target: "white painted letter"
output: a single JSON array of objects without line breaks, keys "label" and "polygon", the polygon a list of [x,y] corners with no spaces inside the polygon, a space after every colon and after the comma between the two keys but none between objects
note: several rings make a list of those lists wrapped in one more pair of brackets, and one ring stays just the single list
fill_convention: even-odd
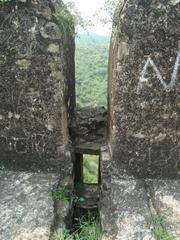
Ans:
[{"label": "white painted letter", "polygon": [[171,80],[168,85],[166,82],[165,82],[158,68],[155,64],[153,60],[152,60],[150,56],[149,56],[147,61],[144,67],[142,72],[141,72],[137,89],[137,94],[138,92],[139,94],[143,87],[143,83],[147,81],[145,77],[148,67],[151,66],[154,70],[157,76],[157,77],[164,88],[165,89],[171,89],[175,86],[178,73],[178,70],[180,66],[180,51],[179,49],[177,56],[172,75]]}]

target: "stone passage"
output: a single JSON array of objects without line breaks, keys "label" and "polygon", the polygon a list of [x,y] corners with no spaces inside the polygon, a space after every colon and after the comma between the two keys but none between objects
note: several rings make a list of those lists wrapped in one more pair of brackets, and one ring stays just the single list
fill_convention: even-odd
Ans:
[{"label": "stone passage", "polygon": [[[92,216],[99,220],[99,188],[101,183],[100,162],[100,158],[101,147],[105,145],[106,141],[107,115],[107,110],[103,107],[98,107],[96,108],[86,108],[76,109],[75,116],[74,125],[71,126],[72,135],[74,136],[74,145],[75,153],[74,172],[75,176],[74,181],[75,193],[78,198],[74,205],[74,219],[81,218],[86,218]],[[97,171],[93,171],[95,175],[93,181],[85,178],[85,170],[84,163],[87,153],[89,157],[94,155],[98,166],[95,166]],[[75,225],[77,225],[77,221],[75,221]],[[93,158],[88,161],[93,161]]]},{"label": "stone passage", "polygon": [[169,177],[174,178],[179,177],[180,161],[179,117],[180,101],[179,93],[180,87],[180,47],[179,43],[180,35],[179,21],[180,1],[166,1],[162,2],[156,1],[126,0],[124,4],[115,17],[114,34],[111,41],[109,73],[109,144],[111,155],[113,162],[119,170],[121,174],[133,175],[137,177]]},{"label": "stone passage", "polygon": [[11,11],[8,3],[0,5],[0,50],[1,54],[0,59],[0,100],[1,104],[0,113],[0,166],[15,169],[54,171],[59,171],[68,145],[69,137],[67,124],[70,120],[73,113],[74,101],[74,41],[73,32],[62,30],[57,24],[54,14],[55,8],[59,8],[63,7],[62,2],[57,3],[53,3],[47,0],[39,0],[37,1],[32,1],[32,6],[28,8],[22,4],[15,11]]},{"label": "stone passage", "polygon": [[[153,232],[154,227],[153,222],[154,216],[163,219],[161,226],[173,240],[180,240],[180,205],[179,179],[180,159],[179,123],[180,103],[179,91],[180,87],[180,0],[159,1],[153,0],[125,0],[123,5],[117,9],[115,17],[114,32],[111,42],[109,70],[108,113],[105,108],[95,108],[75,109],[74,52],[74,41],[73,26],[69,29],[62,28],[61,15],[57,18],[57,9],[65,6],[60,0],[33,0],[30,9],[22,2],[17,9],[12,10],[7,2],[0,4],[0,151],[0,240],[49,240],[56,231],[60,233],[72,224],[72,216],[77,217],[86,215],[90,211],[94,216],[99,215],[104,239],[121,240],[155,240],[159,238]],[[83,153],[100,156],[100,163],[98,184],[88,184],[83,182],[82,161]],[[53,200],[52,192],[56,187],[60,187],[56,193]]]}]

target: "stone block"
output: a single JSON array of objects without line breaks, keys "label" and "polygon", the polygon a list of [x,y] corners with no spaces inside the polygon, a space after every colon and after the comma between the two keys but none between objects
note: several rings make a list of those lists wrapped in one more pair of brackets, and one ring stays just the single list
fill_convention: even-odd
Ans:
[{"label": "stone block", "polygon": [[127,174],[142,178],[147,177],[176,178],[180,176],[180,137],[179,121],[180,99],[179,95],[180,85],[180,27],[179,29],[180,19],[179,15],[180,9],[180,1],[167,1],[161,2],[154,0],[140,1],[142,0],[127,0],[119,11],[115,18],[114,31],[112,38],[110,50],[109,81],[109,143],[111,155],[114,163],[119,170],[121,174]]},{"label": "stone block", "polygon": [[[0,109],[0,167],[15,170],[27,170],[60,171],[62,168],[62,162],[66,161],[66,154],[69,143],[68,121],[70,121],[73,113],[75,95],[74,78],[74,37],[73,32],[61,30],[58,24],[54,20],[54,8],[62,5],[62,1],[45,1],[39,0],[33,1],[29,9],[23,4],[12,11],[8,3],[0,4],[0,41],[0,100],[1,104]],[[48,12],[48,17],[43,15]]]}]

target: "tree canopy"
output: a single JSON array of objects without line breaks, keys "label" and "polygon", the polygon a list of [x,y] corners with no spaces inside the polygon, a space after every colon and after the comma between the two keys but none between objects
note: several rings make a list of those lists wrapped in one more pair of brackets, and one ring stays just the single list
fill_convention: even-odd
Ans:
[{"label": "tree canopy", "polygon": [[91,33],[89,34],[82,34],[76,38],[76,97],[77,105],[82,107],[87,106],[107,106],[107,81],[108,59],[109,43],[110,37],[96,35],[96,34]]}]

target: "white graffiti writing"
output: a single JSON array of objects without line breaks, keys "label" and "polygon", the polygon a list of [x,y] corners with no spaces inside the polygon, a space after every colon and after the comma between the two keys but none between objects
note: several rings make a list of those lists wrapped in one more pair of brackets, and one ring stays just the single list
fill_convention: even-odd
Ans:
[{"label": "white graffiti writing", "polygon": [[171,78],[171,79],[168,84],[166,81],[165,82],[161,74],[159,69],[154,62],[150,56],[149,56],[143,69],[140,75],[139,81],[137,89],[137,93],[141,93],[140,92],[143,88],[144,83],[147,82],[146,76],[148,67],[151,66],[155,72],[158,79],[162,85],[164,89],[169,90],[170,90],[175,86],[177,78],[178,72],[180,65],[180,51],[179,49],[177,56],[173,71]]}]

